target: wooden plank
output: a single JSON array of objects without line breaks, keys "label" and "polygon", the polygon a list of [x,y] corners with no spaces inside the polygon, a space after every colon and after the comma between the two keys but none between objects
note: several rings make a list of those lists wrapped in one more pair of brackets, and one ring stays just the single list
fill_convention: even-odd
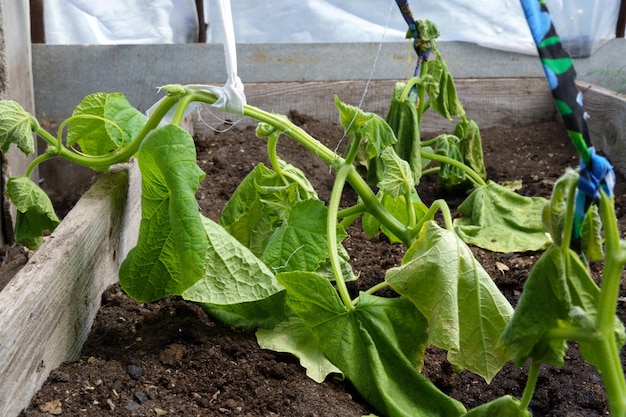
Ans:
[{"label": "wooden plank", "polygon": [[[513,124],[525,124],[556,118],[556,113],[547,84],[543,78],[497,78],[493,79],[462,79],[456,80],[458,95],[467,113],[468,117],[475,120],[481,128],[500,127],[509,127]],[[338,123],[339,117],[333,99],[334,94],[351,105],[359,105],[363,93],[366,89],[366,80],[349,81],[258,83],[244,84],[248,104],[276,113],[288,114],[291,109],[315,117],[321,121],[329,123]],[[362,108],[367,111],[376,113],[385,117],[396,80],[374,80],[368,85]],[[206,107],[195,113],[193,127],[194,134],[211,135],[220,124],[220,120],[229,120],[235,122],[239,127],[255,124],[253,120],[222,113]],[[422,132],[434,132],[449,131],[455,125],[430,111],[424,114]]]},{"label": "wooden plank", "polygon": [[[0,99],[10,99],[19,102],[26,110],[34,114],[34,102],[33,79],[31,65],[31,48],[29,26],[29,9],[27,1],[0,0]],[[0,155],[0,245],[7,243],[12,243],[12,230],[15,210],[5,198],[2,192],[9,177],[23,174],[35,156],[25,157],[15,146],[11,146],[7,155]],[[39,172],[34,172],[31,178],[36,181]]]},{"label": "wooden plank", "polygon": [[[50,372],[63,362],[78,355],[88,335],[94,318],[99,308],[101,295],[105,288],[116,281],[120,262],[133,242],[131,235],[136,232],[139,223],[137,183],[140,182],[135,164],[126,164],[103,175],[82,198],[24,268],[0,294],[0,415],[8,417],[17,416],[44,382]],[[134,194],[128,194],[129,182],[135,189]],[[126,196],[130,195],[130,205]]]},{"label": "wooden plank", "polygon": [[593,145],[607,156],[618,172],[626,176],[626,95],[591,84],[579,81],[578,85],[583,94],[584,100],[584,106],[589,115],[588,124],[590,135]]}]

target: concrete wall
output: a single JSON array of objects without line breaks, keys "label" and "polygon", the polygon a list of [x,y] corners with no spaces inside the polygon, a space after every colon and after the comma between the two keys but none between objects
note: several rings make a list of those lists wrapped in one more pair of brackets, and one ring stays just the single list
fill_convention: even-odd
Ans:
[{"label": "concrete wall", "polygon": [[[29,6],[28,0],[0,0],[0,99],[11,99],[17,101],[29,112],[35,114],[34,103],[33,80],[31,65],[30,27]],[[0,160],[0,191],[3,191],[8,177],[23,174],[27,167],[29,162],[13,145],[11,151]],[[1,209],[0,214],[0,245],[12,239],[12,215],[7,201],[4,200],[4,192],[0,192]]]}]

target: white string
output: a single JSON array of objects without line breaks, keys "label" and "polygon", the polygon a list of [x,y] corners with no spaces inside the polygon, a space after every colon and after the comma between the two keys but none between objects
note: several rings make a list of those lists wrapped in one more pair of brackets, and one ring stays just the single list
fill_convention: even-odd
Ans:
[{"label": "white string", "polygon": [[[363,108],[363,104],[369,88],[369,86],[373,78],[375,71],[381,52],[382,46],[389,24],[390,17],[395,4],[395,0],[390,1],[391,4],[388,11],[384,28],[378,45],[378,49],[371,67],[369,75],[362,95],[358,106],[359,110]],[[335,147],[334,152],[337,153],[338,149],[345,138],[347,133],[350,129],[355,120],[357,115],[355,114],[353,118],[345,129],[343,135]]]},{"label": "white string", "polygon": [[[217,113],[212,112],[209,106],[199,106],[195,109],[196,113],[196,119],[206,127],[211,130],[217,133],[223,133],[228,131],[244,120],[245,118],[241,117],[233,121],[225,119],[216,114]],[[208,112],[214,119],[223,124],[229,126],[223,129],[220,129],[213,126],[207,121],[203,118],[202,113],[204,111]]]}]

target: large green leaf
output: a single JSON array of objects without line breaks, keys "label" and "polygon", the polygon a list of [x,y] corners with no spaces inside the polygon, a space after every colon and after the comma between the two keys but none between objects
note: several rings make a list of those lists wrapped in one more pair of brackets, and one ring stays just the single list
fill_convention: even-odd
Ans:
[{"label": "large green leaf", "polygon": [[343,305],[332,285],[325,279],[313,273],[292,272],[277,275],[278,279],[287,289],[289,307],[308,325],[325,356],[344,373],[365,399],[384,415],[393,417],[400,416],[459,416],[465,413],[464,406],[442,393],[418,371],[427,339],[427,322],[411,302],[403,297],[395,298],[383,298],[361,293],[359,302],[355,309],[349,310]]},{"label": "large green leaf", "polygon": [[206,251],[204,275],[182,293],[184,299],[196,302],[222,305],[237,304],[262,300],[284,289],[278,282],[268,267],[249,250],[217,224],[203,216],[202,221],[209,243]]},{"label": "large green leaf", "polygon": [[73,117],[69,120],[67,140],[68,146],[79,144],[82,152],[91,155],[105,155],[131,142],[143,127],[147,120],[146,116],[133,107],[121,93],[104,93],[98,92],[85,97],[73,112]]},{"label": "large green leaf", "polygon": [[153,301],[169,295],[180,295],[203,276],[208,240],[195,196],[199,182],[204,178],[204,173],[196,164],[196,153],[192,137],[182,128],[172,125],[166,125],[151,132],[141,145],[138,155],[139,166],[142,176],[142,217],[137,246],[131,250],[120,269],[120,281],[123,288],[134,298],[141,301]]},{"label": "large green leaf", "polygon": [[[328,257],[327,228],[327,209],[321,201],[312,199],[299,202],[294,205],[289,215],[273,233],[268,242],[261,259],[277,273],[297,270],[302,271],[316,271]],[[337,237],[340,242],[347,234],[339,224]]]},{"label": "large green leaf", "polygon": [[492,181],[488,181],[486,185],[476,187],[468,197],[456,210],[465,217],[455,220],[455,231],[466,243],[475,245],[496,252],[519,252],[545,250],[551,242],[546,233],[542,221],[542,210],[549,200],[539,197],[528,197],[522,196]]},{"label": "large green leaf", "polygon": [[16,241],[34,250],[38,248],[43,241],[42,234],[45,231],[52,231],[56,228],[60,221],[56,214],[49,198],[41,188],[27,177],[20,176],[9,178],[6,192],[7,196],[16,207],[17,211],[16,224],[15,229]]},{"label": "large green leaf", "polygon": [[397,292],[411,300],[424,316],[429,320],[429,342],[448,351],[448,359],[454,364],[483,376],[487,381],[491,380],[509,358],[507,351],[498,345],[500,336],[513,312],[512,308],[479,263],[475,259],[470,249],[453,232],[441,228],[433,221],[429,221],[423,227],[416,242],[409,248],[403,260],[403,265],[387,271],[386,279]]},{"label": "large green leaf", "polygon": [[256,333],[257,340],[261,348],[281,352],[285,352],[290,353],[299,358],[301,366],[305,367],[307,376],[319,383],[323,382],[329,374],[342,374],[341,370],[331,363],[326,357],[321,350],[312,331],[304,321],[298,317],[291,317],[290,319],[279,324],[271,330],[259,329]]},{"label": "large green leaf", "polygon": [[[566,347],[565,341],[560,339],[547,339],[543,337],[548,330],[569,327],[579,327],[592,332],[598,311],[600,291],[576,253],[569,249],[552,246],[542,256],[533,268],[527,281],[513,316],[502,335],[501,341],[509,350],[515,363],[519,365],[523,363],[529,358],[542,362],[558,365],[562,365]],[[581,340],[579,344],[583,355],[588,362],[595,363],[596,353],[592,342]],[[615,323],[615,330],[620,349],[624,341],[624,328],[617,317]]]},{"label": "large green leaf", "polygon": [[0,151],[6,154],[11,143],[15,143],[24,154],[29,155],[34,152],[34,141],[32,133],[38,126],[36,119],[22,108],[17,102],[10,100],[0,100],[0,113],[2,116],[0,119]]},{"label": "large green leaf", "polygon": [[203,216],[203,223],[209,242],[205,260],[205,269],[203,277],[182,293],[183,298],[199,303],[211,314],[227,324],[241,328],[272,327],[287,318],[285,306],[284,290],[267,266],[248,249],[217,224]]}]

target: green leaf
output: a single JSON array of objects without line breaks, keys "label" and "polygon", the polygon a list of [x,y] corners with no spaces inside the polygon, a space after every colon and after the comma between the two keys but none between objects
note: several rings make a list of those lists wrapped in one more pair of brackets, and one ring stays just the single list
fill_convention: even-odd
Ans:
[{"label": "green leaf", "polygon": [[[298,270],[303,271],[315,271],[328,258],[327,229],[327,209],[320,200],[306,200],[295,204],[287,219],[275,230],[268,242],[261,259],[276,273]],[[347,234],[339,224],[337,237],[340,242]]]},{"label": "green leaf", "polygon": [[345,130],[346,135],[353,135],[351,142],[355,141],[358,143],[359,153],[355,162],[367,168],[371,159],[381,154],[382,150],[386,147],[394,144],[397,140],[391,127],[379,116],[373,113],[365,112],[357,107],[349,105],[340,101],[335,95],[335,104],[340,112],[340,121]]},{"label": "green leaf", "polygon": [[407,195],[413,191],[415,186],[414,177],[408,162],[400,158],[391,147],[387,147],[382,152],[380,156],[384,164],[384,172],[383,177],[377,186],[385,193],[395,198]]},{"label": "green leaf", "polygon": [[385,119],[395,134],[397,141],[394,146],[394,149],[400,158],[408,162],[413,176],[414,183],[419,183],[422,169],[420,128],[416,101],[417,96],[410,93],[406,99],[402,99],[406,83],[399,81],[395,86],[388,112]]},{"label": "green leaf", "polygon": [[261,300],[236,304],[226,304],[228,305],[216,304],[200,303],[200,306],[209,314],[226,325],[245,330],[252,330],[260,328],[265,329],[271,329],[280,323],[288,319],[289,315],[289,311],[286,307],[286,295],[285,291],[281,291]]},{"label": "green leaf", "polygon": [[484,162],[481,136],[480,131],[477,125],[473,120],[461,119],[456,126],[453,135],[460,139],[460,148],[464,163],[474,171],[484,180],[486,179],[486,170]]},{"label": "green leaf", "polygon": [[[466,178],[466,174],[464,170],[454,165],[441,162],[437,180],[439,186],[445,189],[450,190],[460,186],[464,186],[468,184],[468,180]],[[447,134],[443,134],[435,137],[436,142],[435,153],[439,155],[445,156],[458,162],[464,164],[463,154],[461,148],[460,139],[454,135]]]},{"label": "green leaf", "polygon": [[137,246],[131,250],[120,269],[120,281],[125,291],[134,298],[140,301],[152,301],[170,295],[180,295],[203,276],[208,240],[195,196],[199,183],[204,177],[204,173],[196,164],[196,154],[193,139],[187,132],[178,126],[167,125],[152,131],[143,142],[138,153],[139,166],[142,176],[142,217]]},{"label": "green leaf", "polygon": [[27,177],[21,176],[19,177],[12,177],[8,179],[6,192],[7,196],[16,207],[17,211],[15,233],[17,242],[26,246],[33,250],[37,249],[43,241],[42,234],[45,231],[54,231],[60,221],[56,214],[49,198],[41,188]]},{"label": "green leaf", "polygon": [[479,263],[475,259],[471,251],[453,232],[441,228],[433,221],[429,221],[423,227],[416,242],[409,248],[403,260],[403,265],[387,271],[386,280],[397,292],[411,300],[419,310],[428,320],[430,331],[429,342],[448,351],[448,358],[450,362],[482,376],[489,382],[509,358],[508,353],[498,345],[500,336],[513,312],[512,308]]},{"label": "green leaf", "polygon": [[93,93],[83,99],[73,112],[73,116],[69,119],[67,141],[68,147],[78,143],[82,152],[91,155],[105,155],[130,143],[143,127],[147,120],[146,116],[133,107],[121,93]]},{"label": "green leaf", "polygon": [[593,204],[589,207],[582,224],[582,246],[586,259],[594,261],[601,261],[604,257],[603,243],[604,241],[602,234],[602,224],[597,205]]},{"label": "green leaf", "polygon": [[343,374],[340,369],[331,363],[322,352],[317,342],[313,333],[303,320],[297,317],[291,317],[290,319],[279,324],[271,330],[260,329],[256,333],[257,340],[261,349],[267,349],[279,352],[285,352],[290,353],[299,358],[301,366],[305,368],[307,376],[317,382],[322,383],[329,374]]},{"label": "green leaf", "polygon": [[257,256],[261,256],[267,240],[279,221],[287,217],[293,205],[300,201],[308,199],[317,199],[317,195],[313,188],[300,170],[288,164],[282,164],[282,176],[260,163],[253,169],[239,185],[222,212],[219,222],[227,231],[253,252]]},{"label": "green leaf", "polygon": [[533,268],[527,280],[514,314],[502,335],[501,343],[508,348],[515,363],[520,366],[529,358],[542,362],[560,366],[563,365],[563,358],[567,346],[564,340],[556,339],[545,340],[542,336],[549,330],[568,326],[587,327],[581,320],[594,323],[599,293],[599,289],[576,254],[570,250],[552,246],[542,255]]},{"label": "green leaf", "polygon": [[268,267],[249,250],[220,226],[206,217],[201,217],[210,243],[206,253],[204,276],[181,294],[184,299],[199,303],[210,314],[226,324],[240,328],[251,329],[259,327],[270,328],[287,319],[284,289],[278,282]]},{"label": "green leaf", "polygon": [[23,109],[17,102],[10,100],[0,100],[0,114],[2,114],[0,121],[0,152],[7,153],[11,143],[14,143],[24,154],[29,155],[34,152],[34,141],[32,133],[37,129],[38,123],[35,118]]},{"label": "green leaf", "polygon": [[492,251],[505,253],[514,252],[537,251],[546,249],[550,243],[550,239],[546,234],[543,226],[541,212],[548,201],[540,197],[524,197],[489,180],[486,185],[476,187],[469,196],[456,210],[464,217],[455,220],[455,231],[466,243],[475,245]]},{"label": "green leaf", "polygon": [[[379,190],[377,197],[385,209],[395,218],[403,224],[410,224],[405,196],[399,196],[395,198]],[[365,232],[369,237],[373,237],[380,230],[387,236],[391,243],[399,243],[402,241],[394,235],[389,229],[384,226],[372,215],[367,212],[363,214],[362,225]],[[412,200],[416,217],[415,221],[419,221],[428,212],[428,208],[420,199],[418,194],[414,189],[411,193]]]},{"label": "green leaf", "polygon": [[450,120],[455,116],[461,117],[465,115],[465,111],[457,96],[456,88],[452,77],[443,59],[438,51],[435,51],[435,59],[427,61],[423,65],[427,66],[427,73],[430,77],[427,81],[426,87],[428,98],[426,105],[430,107],[442,116]]},{"label": "green leaf", "polygon": [[551,198],[548,204],[544,206],[542,213],[542,219],[545,229],[549,232],[553,242],[558,246],[561,246],[566,219],[567,200],[569,192],[573,187],[577,187],[578,179],[578,173],[569,168],[565,174],[558,179],[554,185]]},{"label": "green leaf", "polygon": [[383,298],[361,293],[356,308],[350,311],[342,304],[335,290],[327,280],[313,273],[292,272],[278,275],[278,280],[287,288],[288,306],[308,325],[325,356],[346,375],[364,398],[385,416],[460,416],[466,412],[463,406],[440,391],[418,371],[427,341],[427,322],[412,303],[404,298]]},{"label": "green leaf", "polygon": [[278,282],[268,267],[249,250],[217,224],[202,215],[202,222],[208,238],[208,247],[205,258],[205,269],[202,277],[182,293],[183,298],[196,302],[225,305],[256,301],[262,300],[284,289]]},{"label": "green leaf", "polygon": [[482,405],[471,410],[464,417],[532,417],[532,414],[527,410],[521,407],[520,401],[508,395],[507,395]]}]

